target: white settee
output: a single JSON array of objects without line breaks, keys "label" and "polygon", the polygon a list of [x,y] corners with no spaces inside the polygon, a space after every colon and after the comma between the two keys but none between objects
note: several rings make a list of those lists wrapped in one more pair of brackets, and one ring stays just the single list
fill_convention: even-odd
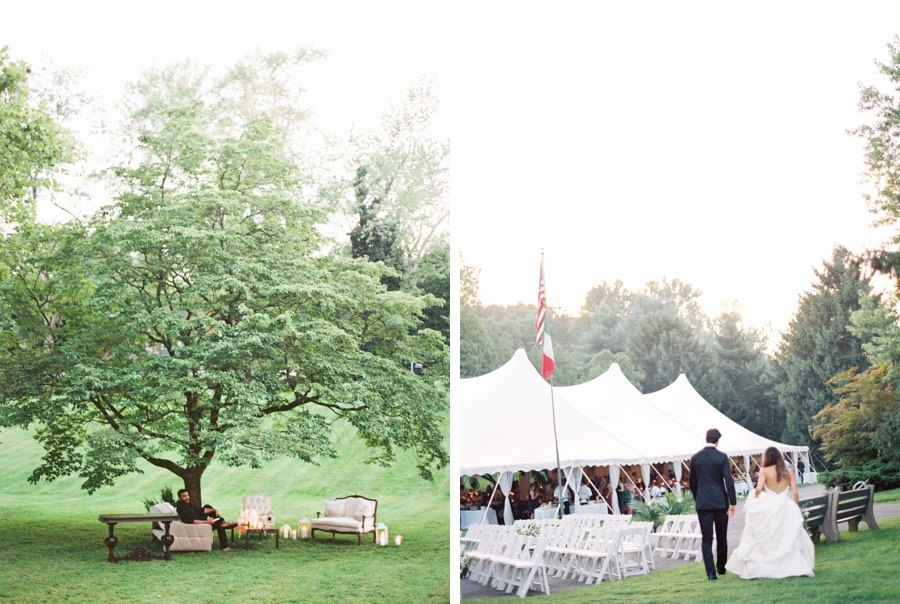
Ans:
[{"label": "white settee", "polygon": [[[183,551],[211,551],[213,541],[212,526],[208,524],[186,524],[177,520],[170,523],[170,534],[175,537],[170,552]],[[150,508],[150,513],[177,514],[175,507],[166,502],[161,502]],[[154,540],[161,541],[164,535],[164,526],[158,523],[153,523],[152,535]]]},{"label": "white settee", "polygon": [[377,500],[371,499],[357,495],[353,495],[326,501],[324,513],[317,512],[317,518],[311,521],[311,533],[314,540],[316,530],[331,533],[333,539],[337,533],[346,534],[356,534],[360,544],[362,534],[372,533],[374,543],[376,522]]}]

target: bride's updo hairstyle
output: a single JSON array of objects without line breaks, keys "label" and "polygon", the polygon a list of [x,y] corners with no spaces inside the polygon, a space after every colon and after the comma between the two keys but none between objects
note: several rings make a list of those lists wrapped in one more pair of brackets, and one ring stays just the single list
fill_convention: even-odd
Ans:
[{"label": "bride's updo hairstyle", "polygon": [[780,481],[789,477],[788,472],[783,457],[777,448],[773,447],[766,448],[763,458],[763,467],[774,466],[776,467],[776,480]]}]

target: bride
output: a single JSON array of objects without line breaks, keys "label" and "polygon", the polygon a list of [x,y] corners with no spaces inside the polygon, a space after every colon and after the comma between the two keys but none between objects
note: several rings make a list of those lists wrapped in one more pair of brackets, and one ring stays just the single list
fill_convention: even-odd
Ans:
[{"label": "bride", "polygon": [[[740,543],[726,564],[726,569],[738,575],[743,579],[764,578],[782,578],[792,576],[814,576],[814,546],[803,525],[803,516],[797,504],[799,498],[794,474],[788,471],[781,453],[774,447],[769,447],[764,453],[763,464],[754,494],[748,498],[744,506],[745,513],[744,526]],[[793,498],[788,497],[789,488]]]}]

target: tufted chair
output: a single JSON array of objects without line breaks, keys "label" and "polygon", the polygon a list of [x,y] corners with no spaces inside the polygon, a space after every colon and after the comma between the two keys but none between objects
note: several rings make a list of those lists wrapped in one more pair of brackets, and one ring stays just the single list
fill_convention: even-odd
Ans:
[{"label": "tufted chair", "polygon": [[243,509],[255,509],[261,517],[271,516],[270,526],[274,527],[275,519],[274,514],[272,511],[272,502],[270,497],[259,494],[254,494],[243,497]]},{"label": "tufted chair", "polygon": [[[172,552],[183,551],[211,551],[213,539],[211,524],[186,524],[179,521],[173,521],[170,525],[170,534],[174,536],[174,541],[170,549]],[[176,513],[175,507],[168,503],[162,502],[151,507],[150,513],[172,514]],[[164,526],[153,523],[152,536],[154,540],[161,540],[164,534]]]}]

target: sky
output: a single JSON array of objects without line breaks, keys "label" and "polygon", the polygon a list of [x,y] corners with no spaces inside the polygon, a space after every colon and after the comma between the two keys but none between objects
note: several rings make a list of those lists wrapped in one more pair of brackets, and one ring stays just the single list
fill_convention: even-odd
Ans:
[{"label": "sky", "polygon": [[481,269],[480,294],[485,304],[534,303],[541,250],[545,253],[547,293],[552,312],[577,313],[586,293],[599,282],[620,279],[632,289],[662,278],[685,280],[703,291],[702,306],[711,315],[736,304],[748,325],[778,332],[787,327],[801,293],[810,287],[815,270],[839,243],[856,251],[879,245],[886,236],[872,228],[864,200],[862,141],[846,133],[863,120],[858,108],[858,82],[878,82],[874,59],[887,60],[886,43],[900,31],[900,3],[722,2],[560,3],[315,2],[84,2],[37,2],[6,6],[0,25],[0,43],[31,64],[78,68],[100,111],[112,113],[126,81],[136,79],[144,69],[186,59],[224,65],[250,52],[315,47],[327,50],[330,57],[311,72],[307,90],[315,124],[327,130],[344,132],[369,128],[423,76],[435,82],[445,104],[436,127],[451,140],[451,197],[453,256]]},{"label": "sky", "polygon": [[748,326],[771,329],[770,347],[796,311],[799,295],[810,288],[815,271],[839,244],[856,251],[881,244],[886,233],[874,230],[863,197],[863,142],[846,132],[864,121],[858,109],[858,83],[880,82],[874,60],[888,61],[886,45],[900,30],[900,3],[644,3],[555,4],[553,10],[509,10],[509,6],[479,12],[454,63],[452,150],[453,235],[464,263],[480,268],[480,299],[487,304],[535,303],[540,257],[544,251],[548,302],[554,312],[577,313],[587,293],[596,283],[620,279],[631,289],[662,278],[686,280],[702,291],[701,306],[712,316],[736,304]]},{"label": "sky", "polygon": [[[26,60],[34,68],[74,69],[81,73],[76,85],[96,99],[88,112],[108,120],[116,114],[126,83],[137,80],[144,70],[186,60],[214,67],[224,67],[251,53],[317,48],[328,52],[328,57],[310,69],[306,83],[306,101],[313,111],[312,125],[328,133],[344,136],[374,128],[383,114],[400,105],[408,89],[423,80],[433,83],[439,95],[449,49],[438,26],[441,11],[412,2],[283,2],[263,0],[250,3],[229,1],[153,2],[51,2],[41,0],[5,5],[0,23],[0,46],[7,45],[13,58]],[[109,148],[86,127],[78,132],[91,157],[102,165]],[[434,130],[446,138],[447,128],[443,108],[433,123]],[[94,199],[82,201],[77,214],[93,211],[101,203]],[[62,214],[44,205],[44,217],[53,220]]]}]

